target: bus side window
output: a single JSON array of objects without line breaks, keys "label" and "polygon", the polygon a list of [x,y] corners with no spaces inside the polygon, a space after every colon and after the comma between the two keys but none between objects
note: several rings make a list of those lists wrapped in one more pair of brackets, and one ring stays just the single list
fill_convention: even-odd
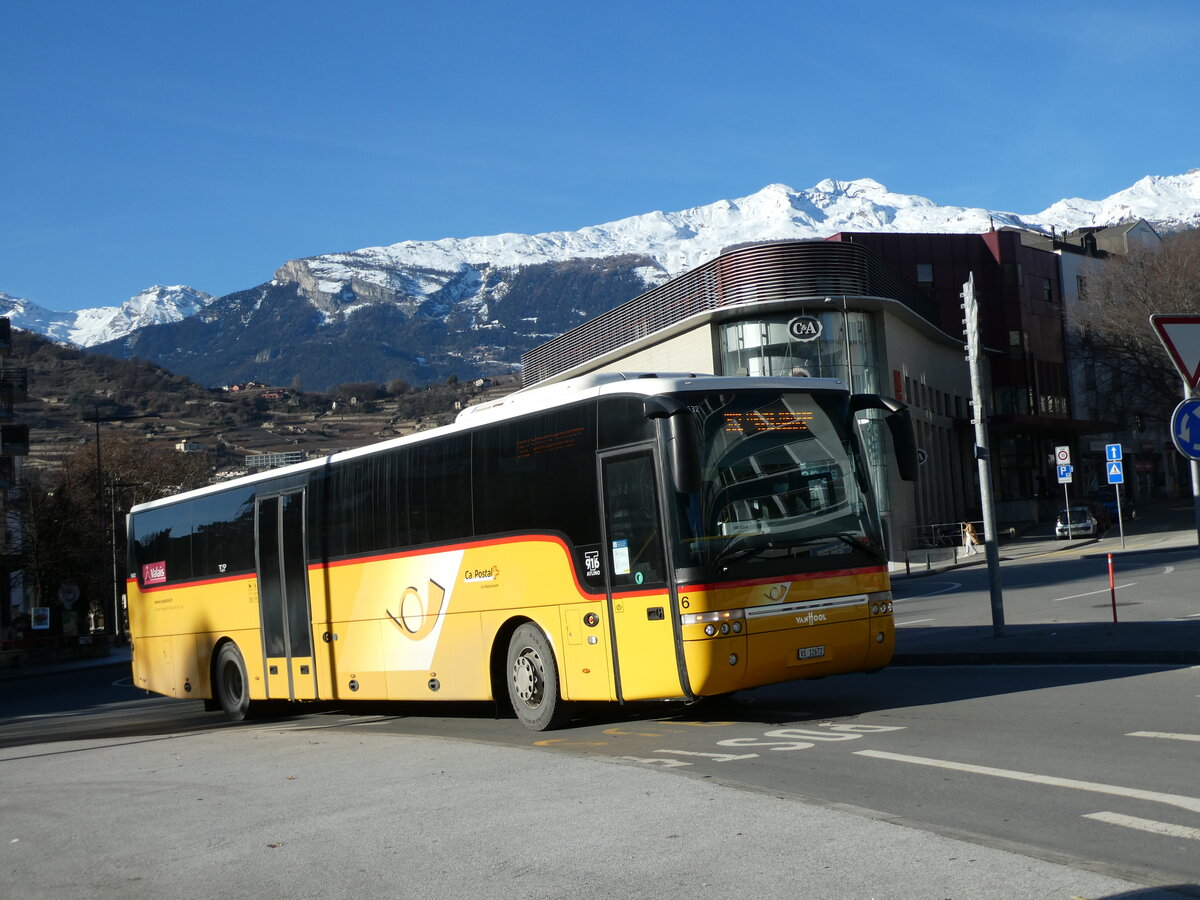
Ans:
[{"label": "bus side window", "polygon": [[411,448],[406,482],[409,500],[411,539],[413,545],[472,537],[474,533],[472,517],[470,458],[470,435],[456,435],[445,439],[420,444]]}]

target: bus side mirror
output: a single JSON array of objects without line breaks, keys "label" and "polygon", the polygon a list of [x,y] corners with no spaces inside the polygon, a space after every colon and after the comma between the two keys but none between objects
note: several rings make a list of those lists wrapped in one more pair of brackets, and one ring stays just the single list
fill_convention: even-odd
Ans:
[{"label": "bus side mirror", "polygon": [[676,398],[663,396],[646,397],[643,414],[650,419],[666,419],[668,428],[667,455],[670,468],[673,488],[679,495],[699,492],[702,481],[702,471],[699,434],[695,418],[688,407]]},{"label": "bus side mirror", "polygon": [[892,438],[898,473],[904,481],[918,481],[918,465],[915,438],[908,406],[900,401],[878,395],[856,394],[850,397],[850,411],[852,415],[862,409],[881,409],[887,412],[885,420]]}]

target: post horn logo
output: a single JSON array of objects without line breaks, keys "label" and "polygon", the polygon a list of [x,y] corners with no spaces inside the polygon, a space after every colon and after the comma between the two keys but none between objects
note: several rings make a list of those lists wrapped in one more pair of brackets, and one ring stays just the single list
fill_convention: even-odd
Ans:
[{"label": "post horn logo", "polygon": [[405,589],[400,598],[399,616],[393,615],[389,610],[385,610],[404,635],[414,640],[420,640],[427,636],[433,629],[441,612],[446,592],[443,587],[431,579],[428,583],[427,598],[423,598],[417,588],[410,586]]}]

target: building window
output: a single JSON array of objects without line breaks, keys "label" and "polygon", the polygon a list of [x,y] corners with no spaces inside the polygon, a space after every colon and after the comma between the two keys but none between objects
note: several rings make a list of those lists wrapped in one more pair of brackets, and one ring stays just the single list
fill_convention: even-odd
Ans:
[{"label": "building window", "polygon": [[917,275],[917,281],[920,287],[932,287],[934,279],[933,276],[933,265],[929,263],[919,263],[916,265]]}]

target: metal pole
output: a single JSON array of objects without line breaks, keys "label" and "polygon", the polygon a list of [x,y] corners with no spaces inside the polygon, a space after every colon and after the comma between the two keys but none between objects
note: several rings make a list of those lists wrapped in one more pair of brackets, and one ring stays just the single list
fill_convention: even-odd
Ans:
[{"label": "metal pole", "polygon": [[975,295],[973,272],[963,290],[968,357],[973,405],[973,419],[975,430],[975,454],[978,464],[981,503],[985,533],[985,550],[989,575],[991,608],[994,637],[1003,637],[1005,630],[1001,578],[999,569],[998,540],[994,501],[991,482],[986,410],[983,383],[978,306]]},{"label": "metal pole", "polygon": [[[102,468],[100,419],[98,405],[94,413],[95,435],[96,479],[98,525],[103,530],[105,519],[103,512],[103,481]],[[114,604],[114,615],[111,630],[114,643],[119,642],[119,632],[117,612]],[[103,570],[98,568],[97,574]]]},{"label": "metal pole", "polygon": [[121,626],[121,621],[119,601],[117,555],[115,540],[116,535],[115,494],[116,487],[115,483],[110,483],[111,538],[110,543],[112,555],[113,605],[115,643],[123,643],[123,630]]},{"label": "metal pole", "polygon": [[848,310],[846,296],[842,294],[843,326],[847,364],[848,386],[850,393],[854,394],[854,384],[852,368],[851,342],[849,333],[848,318]]},{"label": "metal pole", "polygon": [[[1189,464],[1192,486],[1194,521],[1197,533],[1197,543],[1200,547],[1200,460],[1189,458]],[[1184,401],[1191,399],[1191,388],[1186,378],[1182,380]]]}]

